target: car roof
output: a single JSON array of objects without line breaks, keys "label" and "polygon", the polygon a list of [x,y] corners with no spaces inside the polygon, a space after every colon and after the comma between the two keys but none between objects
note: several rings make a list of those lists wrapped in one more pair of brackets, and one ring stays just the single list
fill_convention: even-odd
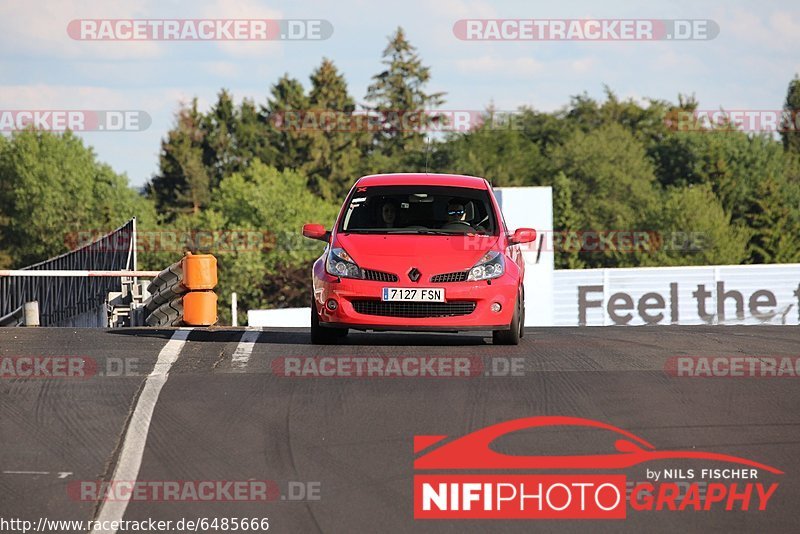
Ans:
[{"label": "car roof", "polygon": [[486,180],[483,178],[465,175],[451,174],[402,173],[393,173],[389,174],[380,174],[365,176],[356,181],[358,186],[378,186],[411,185],[450,186],[477,189],[488,189]]}]

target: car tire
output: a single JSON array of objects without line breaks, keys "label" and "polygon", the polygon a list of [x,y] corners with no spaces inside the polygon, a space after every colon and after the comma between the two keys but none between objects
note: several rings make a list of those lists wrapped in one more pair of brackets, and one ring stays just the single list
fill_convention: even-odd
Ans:
[{"label": "car tire", "polygon": [[515,303],[515,308],[509,328],[505,330],[497,330],[493,331],[493,344],[498,345],[518,345],[520,341],[522,327],[519,301],[519,297]]},{"label": "car tire", "polygon": [[317,345],[328,345],[337,343],[341,339],[347,336],[348,332],[348,329],[338,328],[330,328],[321,326],[314,299],[312,296],[311,305],[311,343]]}]

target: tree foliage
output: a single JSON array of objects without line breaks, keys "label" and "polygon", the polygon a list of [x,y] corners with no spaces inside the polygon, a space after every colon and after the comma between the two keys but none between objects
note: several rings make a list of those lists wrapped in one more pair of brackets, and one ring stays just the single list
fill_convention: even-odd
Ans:
[{"label": "tree foliage", "polygon": [[[320,128],[306,132],[308,143],[307,160],[299,167],[308,177],[310,190],[333,202],[343,197],[351,187],[357,177],[362,151],[367,140],[364,133],[349,129],[350,123],[345,121],[343,125],[336,122],[326,123],[321,121]],[[325,58],[322,63],[311,75],[311,89],[309,95],[309,105],[316,118],[322,118],[327,111],[339,112],[346,117],[354,112],[356,108],[354,101],[348,92],[346,80],[331,61]]]},{"label": "tree foliage", "polygon": [[[424,153],[424,129],[433,122],[444,120],[437,113],[425,114],[426,110],[435,110],[444,103],[444,92],[428,93],[425,89],[431,78],[430,67],[424,66],[415,48],[408,40],[402,28],[398,28],[389,39],[389,43],[383,53],[384,70],[373,77],[373,83],[368,87],[366,100],[371,103],[370,109],[378,113],[382,120],[381,128],[375,134],[373,147],[376,152],[390,159],[400,159],[409,154]],[[413,117],[413,123],[409,117]]]},{"label": "tree foliage", "polygon": [[261,236],[261,246],[256,250],[247,245],[241,252],[235,250],[219,256],[219,278],[226,281],[220,292],[221,308],[228,312],[231,292],[236,290],[242,309],[278,307],[306,305],[310,298],[310,290],[308,285],[309,265],[323,250],[321,243],[303,238],[301,234],[302,224],[318,221],[332,226],[336,213],[336,206],[323,200],[308,190],[305,175],[289,170],[280,171],[256,161],[246,171],[232,175],[223,180],[209,208],[197,222],[198,226],[231,232],[254,231]]},{"label": "tree foliage", "polygon": [[784,117],[782,121],[782,131],[781,133],[784,149],[790,153],[800,157],[800,76],[796,75],[790,83],[787,92],[786,98],[783,109],[784,111]]},{"label": "tree foliage", "polygon": [[0,249],[4,252],[2,260],[7,266],[20,267],[66,252],[79,236],[119,227],[132,216],[138,216],[144,224],[150,224],[156,219],[152,206],[134,190],[128,187],[127,178],[114,173],[109,166],[98,162],[92,149],[85,146],[80,138],[69,132],[62,135],[28,129],[16,134],[11,139],[0,141]]}]

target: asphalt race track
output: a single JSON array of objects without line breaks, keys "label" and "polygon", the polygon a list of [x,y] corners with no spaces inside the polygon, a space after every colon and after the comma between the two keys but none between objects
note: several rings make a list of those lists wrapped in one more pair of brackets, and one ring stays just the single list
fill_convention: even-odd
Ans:
[{"label": "asphalt race track", "polygon": [[[101,372],[91,377],[0,378],[0,518],[88,520],[99,514],[99,503],[76,498],[70,489],[78,481],[109,481],[121,458],[142,443],[138,481],[274,481],[282,497],[264,501],[169,502],[132,499],[124,511],[124,519],[178,520],[182,518],[269,517],[270,532],[386,532],[541,531],[662,532],[712,531],[797,532],[800,497],[800,386],[799,378],[686,378],[664,372],[670,356],[798,356],[800,331],[794,327],[756,327],[529,328],[519,347],[494,346],[481,334],[351,334],[344,344],[331,347],[310,346],[306,330],[251,330],[241,345],[245,329],[199,329],[186,332],[188,338],[170,366],[154,403],[148,429],[130,427],[139,406],[154,398],[144,384],[175,330],[131,329],[0,329],[0,357],[81,355],[96,363]],[[539,415],[575,416],[605,422],[636,434],[662,449],[710,451],[747,458],[779,468],[786,474],[771,477],[780,484],[765,510],[637,511],[629,509],[625,520],[480,520],[415,520],[413,508],[413,435],[462,435],[502,421]],[[522,362],[514,377],[502,372],[465,377],[404,377],[398,378],[288,377],[273,373],[276,359],[289,356],[377,356],[470,357],[485,362]],[[603,450],[607,445],[591,432],[576,436],[550,432],[558,451]],[[503,444],[518,453],[544,444],[530,432]],[[629,480],[645,480],[645,464],[624,471]],[[664,466],[687,467],[691,464],[671,461]]]}]

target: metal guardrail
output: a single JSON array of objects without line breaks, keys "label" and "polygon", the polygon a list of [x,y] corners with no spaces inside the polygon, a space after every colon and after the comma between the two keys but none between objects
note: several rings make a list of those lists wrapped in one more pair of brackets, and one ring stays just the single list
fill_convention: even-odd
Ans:
[{"label": "metal guardrail", "polygon": [[94,270],[52,270],[30,271],[22,269],[18,270],[0,270],[0,277],[10,276],[15,277],[108,277],[112,278],[131,277],[137,277],[153,278],[159,275],[161,271],[139,270],[118,270],[114,271]]},{"label": "metal guardrail", "polygon": [[[41,326],[58,326],[80,315],[92,313],[104,306],[109,293],[120,290],[120,277],[82,276],[37,276],[33,274],[26,276],[0,276],[0,317],[5,317],[14,312],[26,302],[39,301]],[[78,249],[48,260],[23,268],[18,271],[107,271],[136,270],[136,221],[134,217],[124,225],[96,241]]]},{"label": "metal guardrail", "polygon": [[6,315],[0,318],[0,327],[15,327],[24,325],[24,305]]}]

